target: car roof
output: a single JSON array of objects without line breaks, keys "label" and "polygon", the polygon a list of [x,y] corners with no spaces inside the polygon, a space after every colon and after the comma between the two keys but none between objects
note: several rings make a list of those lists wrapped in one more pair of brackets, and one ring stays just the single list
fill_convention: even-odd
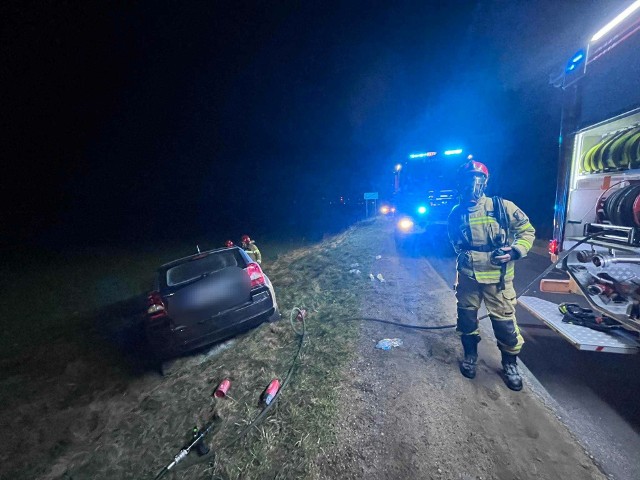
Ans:
[{"label": "car roof", "polygon": [[160,266],[158,270],[165,270],[180,264],[200,258],[203,258],[213,253],[218,253],[218,252],[234,250],[239,250],[239,247],[235,246],[231,247],[224,247],[201,252],[166,263]]}]

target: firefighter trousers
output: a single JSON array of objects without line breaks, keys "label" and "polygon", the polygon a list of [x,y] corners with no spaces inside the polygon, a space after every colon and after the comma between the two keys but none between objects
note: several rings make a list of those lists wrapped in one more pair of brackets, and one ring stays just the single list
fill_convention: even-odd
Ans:
[{"label": "firefighter trousers", "polygon": [[506,281],[504,290],[499,290],[498,284],[488,284],[478,283],[475,279],[459,273],[456,288],[457,311],[458,315],[457,322],[457,332],[463,336],[479,336],[478,311],[483,300],[488,312],[497,341],[498,347],[502,352],[512,355],[518,355],[524,342],[515,318],[516,295],[512,281]]}]

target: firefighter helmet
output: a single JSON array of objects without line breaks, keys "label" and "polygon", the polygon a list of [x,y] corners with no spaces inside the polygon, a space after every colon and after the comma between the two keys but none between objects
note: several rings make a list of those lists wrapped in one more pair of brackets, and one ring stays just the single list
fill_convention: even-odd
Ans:
[{"label": "firefighter helmet", "polygon": [[234,245],[233,241],[229,240],[228,239],[225,243],[225,246],[229,248],[233,247]]},{"label": "firefighter helmet", "polygon": [[462,197],[474,202],[481,198],[487,185],[489,174],[488,168],[483,163],[471,160],[461,166],[458,170],[458,190]]},{"label": "firefighter helmet", "polygon": [[248,244],[251,242],[251,238],[248,235],[244,234],[246,235],[242,235],[241,240],[242,243],[244,244]]},{"label": "firefighter helmet", "polygon": [[488,168],[482,163],[474,160],[470,160],[458,168],[458,178],[468,174],[483,174],[488,180],[489,174]]}]

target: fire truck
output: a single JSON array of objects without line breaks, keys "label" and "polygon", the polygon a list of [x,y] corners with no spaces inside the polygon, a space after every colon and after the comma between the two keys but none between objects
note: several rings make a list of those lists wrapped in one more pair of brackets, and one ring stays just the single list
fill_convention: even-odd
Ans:
[{"label": "fire truck", "polygon": [[418,254],[425,251],[450,252],[447,231],[447,221],[449,212],[457,202],[457,194],[455,188],[455,172],[461,160],[463,149],[455,149],[411,154],[405,163],[396,165],[394,173],[394,193],[392,203],[395,223],[394,236],[397,249],[400,253]]},{"label": "fire truck", "polygon": [[553,238],[549,245],[549,252],[557,267],[567,278],[559,280],[543,279],[540,285],[540,292],[581,294],[581,308],[562,312],[558,304],[535,296],[521,296],[520,304],[581,350],[620,353],[637,353],[640,347],[639,333],[640,329],[640,0],[636,0],[593,35],[588,44],[570,58],[562,74],[552,79],[552,83],[563,90],[559,164]]}]

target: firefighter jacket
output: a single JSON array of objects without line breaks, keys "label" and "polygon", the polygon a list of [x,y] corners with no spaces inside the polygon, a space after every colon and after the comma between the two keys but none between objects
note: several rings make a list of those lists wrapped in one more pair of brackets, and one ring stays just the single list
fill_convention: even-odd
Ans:
[{"label": "firefighter jacket", "polygon": [[[518,252],[520,258],[525,257],[532,246],[535,238],[535,230],[525,213],[512,202],[507,200],[503,200],[504,208],[509,225],[509,239],[499,224],[493,198],[489,198],[483,195],[476,204],[466,207],[460,204],[455,206],[449,215],[448,224],[449,238],[457,255],[457,271],[483,284],[500,283],[501,266],[492,264],[491,259],[492,252],[503,246],[510,246]],[[509,281],[514,279],[514,262],[510,261],[507,265],[504,280]]]},{"label": "firefighter jacket", "polygon": [[243,249],[259,264],[261,264],[262,259],[260,250],[254,242],[255,241],[252,241],[248,244],[243,244]]}]

